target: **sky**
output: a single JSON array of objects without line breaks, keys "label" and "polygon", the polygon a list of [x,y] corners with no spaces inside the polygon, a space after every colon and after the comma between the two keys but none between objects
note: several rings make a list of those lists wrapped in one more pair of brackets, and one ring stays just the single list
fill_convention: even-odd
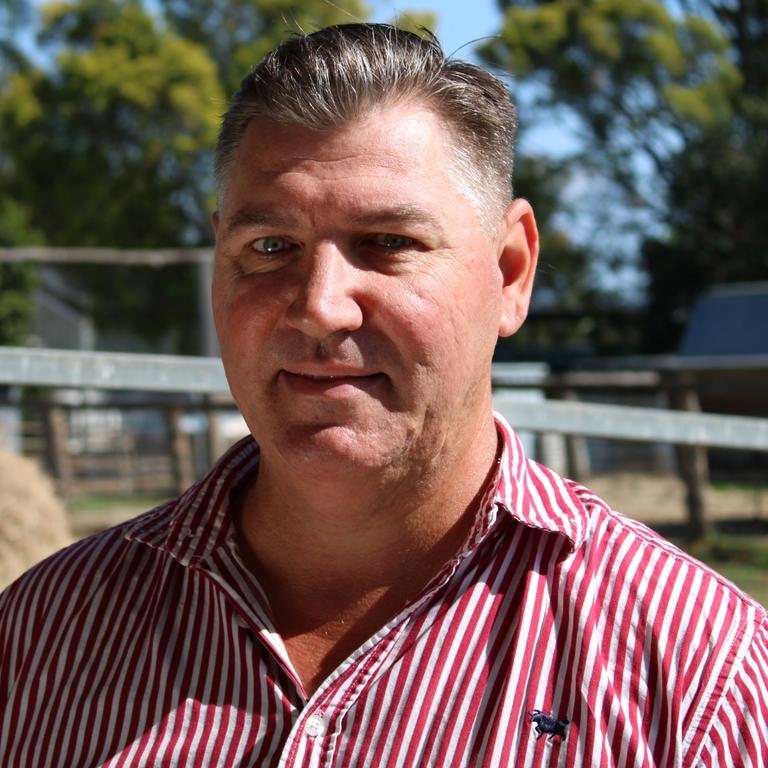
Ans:
[{"label": "sky", "polygon": [[[436,32],[445,51],[450,55],[458,51],[458,58],[472,59],[470,53],[474,45],[467,45],[478,38],[497,33],[501,24],[501,15],[494,0],[407,0],[369,0],[374,10],[373,20],[382,22],[394,20],[399,13],[407,10],[420,11],[432,11],[438,15],[438,26]],[[465,45],[466,49],[459,52]]]}]

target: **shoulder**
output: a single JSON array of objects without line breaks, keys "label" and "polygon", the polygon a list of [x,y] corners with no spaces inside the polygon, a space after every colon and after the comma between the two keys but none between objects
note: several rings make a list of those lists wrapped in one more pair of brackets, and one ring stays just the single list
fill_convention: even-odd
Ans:
[{"label": "shoulder", "polygon": [[611,506],[589,489],[573,481],[567,481],[574,496],[585,511],[588,547],[594,556],[606,555],[608,565],[611,557],[619,549],[624,555],[623,563],[632,562],[634,567],[626,575],[639,577],[637,586],[651,591],[654,587],[647,577],[654,573],[663,573],[666,579],[656,587],[670,589],[669,579],[682,579],[688,588],[697,593],[702,590],[711,593],[710,597],[721,594],[752,613],[756,621],[767,614],[765,608],[716,571],[687,553],[646,525],[615,510]]},{"label": "shoulder", "polygon": [[109,577],[134,550],[128,533],[136,528],[170,520],[170,515],[174,502],[169,502],[109,529],[82,539],[58,551],[31,568],[4,590],[0,597],[0,606],[5,606],[32,592],[38,592],[41,598],[50,599],[53,594],[80,586],[87,586],[95,589],[100,582]]},{"label": "shoulder", "polygon": [[[593,572],[593,584],[606,606],[600,608],[612,642],[626,642],[629,635],[640,643],[647,674],[656,674],[664,683],[656,694],[681,709],[681,738],[694,765],[763,765],[768,756],[768,613],[764,607],[716,571],[687,554],[643,524],[616,512],[594,493],[576,483],[568,483],[585,511],[587,526],[583,557],[585,570]],[[741,763],[718,761],[717,755],[739,754],[738,744],[762,758]],[[653,691],[653,678],[648,678],[649,692]]]},{"label": "shoulder", "polygon": [[123,600],[137,580],[147,578],[156,567],[157,555],[149,548],[129,539],[128,532],[137,525],[153,523],[157,525],[168,513],[170,503],[114,528],[79,541],[43,560],[6,588],[0,597],[0,678],[6,677],[11,660],[21,660],[31,648],[40,646],[47,636],[53,636],[65,627],[71,626],[84,612],[107,611],[110,605]]},{"label": "shoulder", "polygon": [[738,620],[744,620],[754,632],[766,619],[766,609],[721,574],[682,550],[647,526],[616,511],[590,490],[572,481],[566,481],[584,511],[586,523],[585,555],[602,574],[613,578],[615,587],[622,589],[627,599],[649,601],[668,600],[657,607],[691,616],[701,611],[723,628]]}]

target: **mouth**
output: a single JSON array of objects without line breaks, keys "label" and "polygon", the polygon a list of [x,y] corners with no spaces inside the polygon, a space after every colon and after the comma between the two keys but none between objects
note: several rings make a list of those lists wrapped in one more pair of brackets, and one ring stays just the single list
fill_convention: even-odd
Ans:
[{"label": "mouth", "polygon": [[385,374],[377,372],[369,373],[350,373],[346,372],[324,373],[281,370],[280,377],[292,393],[318,396],[341,397],[350,396],[361,391],[366,392],[380,385],[386,378]]}]

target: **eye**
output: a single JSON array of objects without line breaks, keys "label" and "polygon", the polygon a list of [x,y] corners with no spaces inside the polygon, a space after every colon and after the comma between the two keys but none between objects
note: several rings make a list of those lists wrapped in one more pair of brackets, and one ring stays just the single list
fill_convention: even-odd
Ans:
[{"label": "eye", "polygon": [[395,250],[409,247],[414,245],[416,241],[409,237],[402,235],[391,233],[377,233],[371,237],[372,242],[376,245],[383,248]]},{"label": "eye", "polygon": [[258,238],[252,242],[251,247],[259,253],[272,254],[284,252],[293,246],[292,242],[281,236],[272,235],[267,237]]}]

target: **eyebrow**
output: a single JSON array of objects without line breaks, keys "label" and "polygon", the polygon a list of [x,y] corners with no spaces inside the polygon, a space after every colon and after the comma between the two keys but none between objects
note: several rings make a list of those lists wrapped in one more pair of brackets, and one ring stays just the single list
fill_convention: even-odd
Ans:
[{"label": "eyebrow", "polygon": [[[429,211],[416,205],[402,204],[350,213],[349,220],[353,225],[361,227],[385,227],[389,225],[408,225],[425,226],[438,232],[442,230],[439,220]],[[247,228],[291,228],[299,226],[300,222],[297,218],[283,211],[255,208],[243,208],[234,212],[225,224],[225,231],[229,235],[237,230]]]},{"label": "eyebrow", "polygon": [[227,220],[225,230],[228,235],[239,229],[261,227],[290,227],[298,225],[296,219],[282,212],[266,209],[243,208],[238,210]]},{"label": "eyebrow", "polygon": [[441,230],[440,222],[431,212],[418,206],[405,204],[362,211],[351,215],[350,219],[353,224],[360,226],[383,226],[387,224],[402,224],[426,226],[435,230]]}]

